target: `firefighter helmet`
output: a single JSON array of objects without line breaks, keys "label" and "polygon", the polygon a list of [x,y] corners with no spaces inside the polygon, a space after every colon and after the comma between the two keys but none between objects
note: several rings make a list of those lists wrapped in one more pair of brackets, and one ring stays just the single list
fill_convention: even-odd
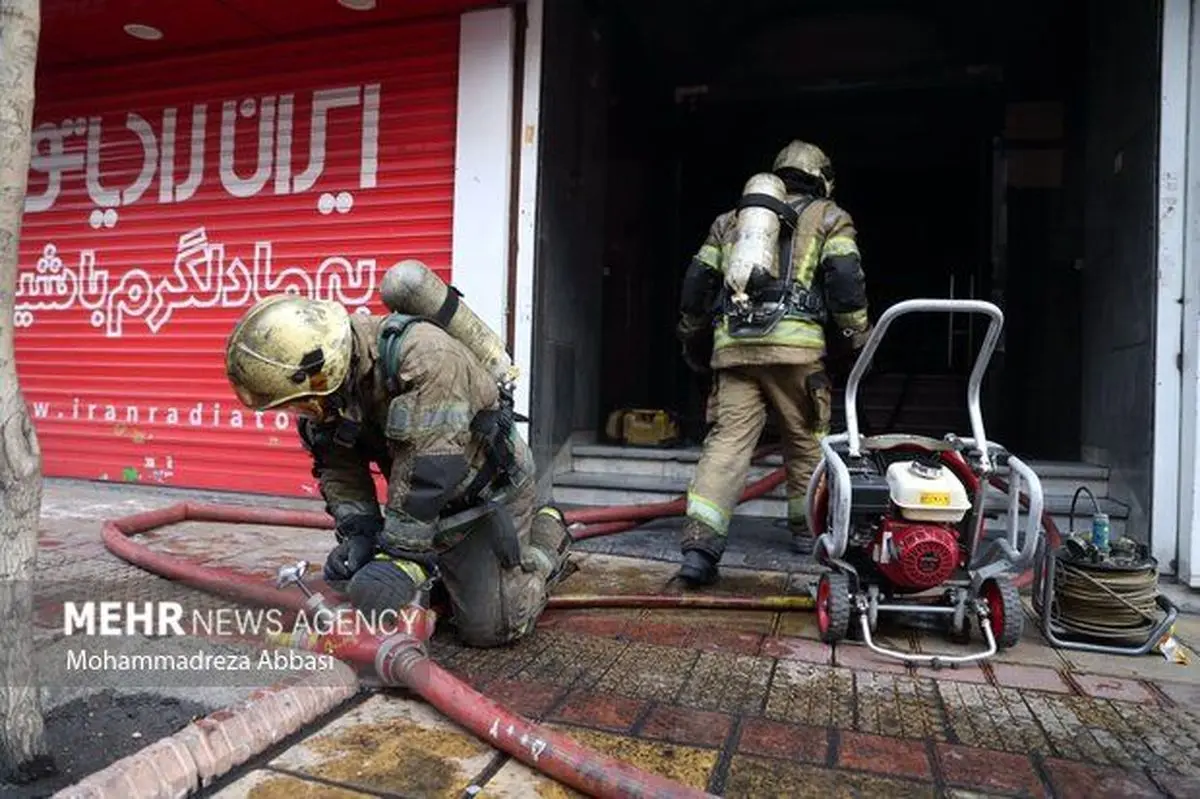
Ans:
[{"label": "firefighter helmet", "polygon": [[343,384],[350,369],[352,338],[350,318],[345,308],[336,302],[303,298],[292,295],[276,295],[262,300],[250,308],[238,322],[228,339],[226,351],[226,373],[241,403],[255,410],[264,410],[290,404],[299,404],[329,396]]},{"label": "firefighter helmet", "polygon": [[777,172],[782,169],[793,169],[817,179],[824,187],[826,197],[832,196],[834,184],[834,174],[832,162],[826,154],[817,146],[800,140],[793,140],[778,153],[773,165],[773,170]]}]

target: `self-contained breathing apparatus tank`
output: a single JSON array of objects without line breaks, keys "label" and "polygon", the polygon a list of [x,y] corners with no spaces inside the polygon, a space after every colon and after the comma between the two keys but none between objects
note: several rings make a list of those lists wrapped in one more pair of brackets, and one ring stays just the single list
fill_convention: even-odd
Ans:
[{"label": "self-contained breathing apparatus tank", "polygon": [[513,436],[513,423],[529,421],[515,412],[513,394],[519,371],[509,356],[501,339],[461,298],[460,292],[437,277],[435,273],[417,259],[406,259],[395,264],[385,273],[380,289],[382,301],[391,312],[409,318],[396,327],[401,333],[390,334],[387,320],[381,332],[381,354],[385,338],[397,343],[408,323],[424,318],[438,325],[473,354],[496,381],[499,392],[499,408],[479,411],[471,421],[471,431],[485,441],[486,463],[463,493],[453,511],[438,522],[448,530],[465,523],[464,516],[476,525],[481,514],[490,516],[494,549],[502,564],[513,567],[521,562],[521,546],[510,515],[504,509],[499,495],[480,501],[481,493],[489,488],[503,493],[512,483],[517,456]]},{"label": "self-contained breathing apparatus tank", "polygon": [[501,339],[461,298],[460,293],[437,277],[435,273],[418,260],[408,259],[397,263],[386,272],[381,285],[381,297],[386,307],[392,312],[432,319],[442,326],[449,334],[468,347],[492,375],[502,389],[511,392],[520,373],[510,358]]},{"label": "self-contained breathing apparatus tank", "polygon": [[759,173],[751,177],[745,185],[739,202],[728,266],[725,273],[724,309],[729,320],[728,333],[735,338],[754,337],[768,334],[789,312],[800,310],[794,280],[794,243],[800,211],[787,202],[787,187],[782,179],[771,173]]},{"label": "self-contained breathing apparatus tank", "polygon": [[752,176],[745,185],[736,220],[736,231],[730,253],[730,262],[726,270],[725,281],[733,305],[740,310],[748,310],[752,301],[746,288],[757,270],[775,280],[780,277],[780,269],[778,246],[781,221],[777,210],[755,201],[765,197],[775,200],[779,205],[783,205],[786,197],[786,186],[780,178],[770,173],[760,173]]}]

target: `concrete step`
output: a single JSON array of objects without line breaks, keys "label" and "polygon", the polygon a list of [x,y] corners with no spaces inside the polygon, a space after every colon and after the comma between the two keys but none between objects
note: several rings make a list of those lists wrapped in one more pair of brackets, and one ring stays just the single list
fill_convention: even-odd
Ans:
[{"label": "concrete step", "polygon": [[[940,437],[949,430],[965,430],[970,428],[966,405],[966,378],[952,375],[910,375],[891,373],[869,375],[860,388],[858,396],[858,409],[860,420],[865,429],[881,431],[891,422],[893,430]],[[844,429],[844,391],[839,387],[833,391],[831,424],[834,429]]]},{"label": "concrete step", "polygon": [[[700,448],[655,448],[600,445],[576,445],[572,451],[572,472],[599,475],[637,475],[686,481],[691,479],[700,455]],[[1081,463],[1057,461],[1036,461],[1029,463],[1042,480],[1043,490],[1047,495],[1072,495],[1079,486],[1085,485],[1099,498],[1108,497],[1108,470],[1104,467]],[[751,468],[749,479],[753,480],[763,476],[782,465],[782,456],[770,455],[756,462]],[[1081,498],[1081,508],[1086,502],[1086,498]]]},{"label": "concrete step", "polygon": [[[858,417],[861,430],[866,434],[903,432],[911,434],[927,436],[940,439],[949,431],[960,431],[964,433],[970,429],[969,419],[965,413],[959,416],[948,410],[927,409],[918,411],[903,411],[893,418],[891,409],[883,409],[877,410],[869,408],[860,412]],[[831,430],[845,430],[847,426],[843,415],[836,412],[831,415]]]},{"label": "concrete step", "polygon": [[[868,375],[860,385],[858,394],[860,402],[872,398],[884,398],[893,400],[903,394],[910,399],[927,399],[945,404],[965,405],[966,397],[967,378],[952,376],[922,375],[909,376],[897,373]],[[840,400],[844,393],[844,386],[838,385],[831,393]]]},{"label": "concrete step", "polygon": [[[553,488],[553,500],[564,505],[579,506],[617,506],[661,502],[675,499],[686,492],[688,479],[679,477],[668,477],[630,473],[612,473],[573,471],[556,476]],[[781,485],[763,497],[739,505],[735,513],[746,516],[785,518],[787,513],[785,488]],[[1071,498],[1070,494],[1046,494],[1046,505],[1058,528],[1065,533],[1069,527],[1068,520]],[[1101,509],[1109,514],[1113,537],[1123,535],[1128,511],[1127,506],[1106,497],[1098,498]],[[996,491],[989,493],[988,511],[1003,513],[1008,505],[1006,497]],[[1084,528],[1089,522],[1090,504],[1084,498],[1079,504],[1076,528]]]},{"label": "concrete step", "polygon": [[[948,385],[941,387],[934,387],[917,383],[911,384],[906,391],[900,382],[890,386],[871,386],[860,388],[857,398],[860,407],[865,404],[893,405],[903,396],[906,405],[914,406],[926,403],[943,407],[957,407],[966,408],[966,392],[965,385]],[[830,392],[834,405],[844,405],[845,391],[838,387]]]},{"label": "concrete step", "polygon": [[[966,410],[960,407],[962,403],[948,403],[944,405],[928,404],[906,404],[898,408],[892,403],[867,401],[858,403],[859,416],[873,418],[877,416],[887,418],[895,412],[897,419],[911,419],[939,421],[944,430],[957,429],[954,425],[960,420],[969,420],[969,415]],[[841,426],[835,423],[845,418],[844,405],[838,401],[831,405],[831,416],[835,429]]]},{"label": "concrete step", "polygon": [[953,374],[918,374],[907,372],[891,372],[871,371],[866,374],[860,384],[860,393],[866,391],[877,391],[900,390],[907,380],[910,390],[917,389],[933,391],[964,393],[967,383],[967,377]]}]

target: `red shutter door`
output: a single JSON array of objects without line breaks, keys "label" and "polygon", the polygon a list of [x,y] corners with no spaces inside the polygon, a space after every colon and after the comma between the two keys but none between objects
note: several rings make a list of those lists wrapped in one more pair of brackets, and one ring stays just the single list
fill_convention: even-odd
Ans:
[{"label": "red shutter door", "polygon": [[288,494],[315,494],[314,483],[290,417],[272,412],[257,415],[239,406],[222,369],[225,339],[238,316],[258,298],[286,290],[379,312],[378,287],[385,269],[401,257],[421,258],[448,280],[451,239],[459,20],[455,17],[316,43],[292,44],[190,59],[168,68],[115,70],[48,79],[40,90],[16,303],[18,369],[42,444],[46,475]]}]

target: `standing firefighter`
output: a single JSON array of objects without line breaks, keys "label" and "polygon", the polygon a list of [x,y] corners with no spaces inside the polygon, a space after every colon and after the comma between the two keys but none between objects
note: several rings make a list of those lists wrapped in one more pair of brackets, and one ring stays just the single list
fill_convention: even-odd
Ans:
[{"label": "standing firefighter", "polygon": [[[359,610],[381,612],[408,604],[435,569],[441,574],[459,636],[468,645],[486,647],[509,643],[532,630],[546,603],[549,588],[563,575],[570,540],[561,514],[548,506],[536,511],[535,475],[531,452],[515,427],[509,395],[471,345],[453,335],[467,319],[477,336],[490,336],[500,354],[504,348],[464,304],[419,262],[408,261],[395,266],[384,282],[384,300],[400,283],[442,293],[445,299],[435,318],[397,313],[381,316],[350,315],[340,304],[288,296],[274,296],[255,305],[240,320],[227,342],[227,375],[241,402],[253,409],[285,408],[298,415],[301,441],[311,456],[328,513],[335,519],[337,544],[327,558],[324,574]],[[387,498],[381,514],[370,466],[374,464],[387,479]]]},{"label": "standing firefighter", "polygon": [[804,516],[806,486],[820,458],[819,439],[828,432],[831,405],[830,382],[823,366],[827,329],[836,339],[829,349],[850,353],[864,346],[869,330],[865,284],[852,217],[832,201],[833,167],[827,156],[814,145],[794,140],[778,154],[771,173],[756,174],[747,182],[738,208],[718,216],[684,276],[678,331],[688,366],[698,371],[714,370],[712,425],[688,495],[681,578],[698,585],[716,580],[732,512],[745,483],[753,451],[764,428],[768,406],[773,406],[781,422],[787,471],[788,519],[795,551],[809,554],[814,544]]}]

